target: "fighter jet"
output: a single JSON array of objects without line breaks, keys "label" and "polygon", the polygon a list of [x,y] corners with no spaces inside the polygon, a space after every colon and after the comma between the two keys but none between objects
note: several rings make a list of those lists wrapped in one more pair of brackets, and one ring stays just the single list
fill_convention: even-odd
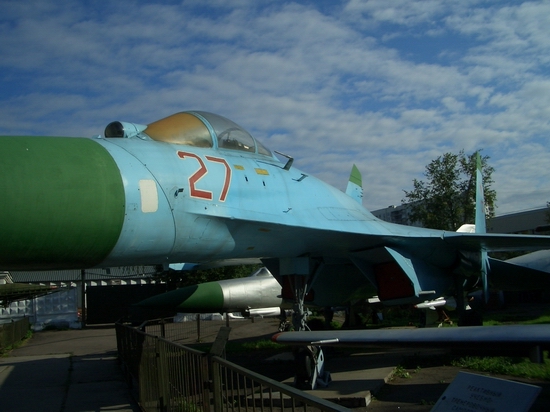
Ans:
[{"label": "fighter jet", "polygon": [[[282,297],[293,302],[296,329],[305,329],[305,305],[330,306],[334,301],[343,302],[358,296],[377,295],[383,304],[413,304],[443,296],[456,296],[458,302],[466,289],[480,281],[485,289],[489,278],[497,280],[499,275],[487,257],[487,252],[494,250],[537,250],[550,248],[550,237],[538,236],[451,232],[396,225],[379,220],[363,207],[361,175],[354,165],[345,193],[296,168],[292,156],[271,151],[231,120],[209,112],[190,111],[177,113],[147,125],[115,121],[106,126],[103,134],[90,138],[32,136],[1,136],[0,188],[2,195],[2,211],[0,219],[0,270],[38,270],[159,264],[164,266],[185,262],[208,265],[260,259],[282,286]],[[522,276],[515,266],[515,277]]]},{"label": "fighter jet", "polygon": [[266,268],[262,267],[248,277],[215,281],[180,288],[148,298],[138,303],[137,306],[145,308],[165,309],[183,313],[227,313],[240,312],[244,317],[265,316],[280,316],[287,305],[281,297],[281,286],[273,276]]}]

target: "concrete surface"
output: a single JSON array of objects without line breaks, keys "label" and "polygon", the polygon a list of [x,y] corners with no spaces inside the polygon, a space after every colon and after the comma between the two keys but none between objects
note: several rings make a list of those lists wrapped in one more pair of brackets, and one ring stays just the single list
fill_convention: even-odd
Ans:
[{"label": "concrete surface", "polygon": [[[81,330],[45,331],[38,332],[22,346],[14,350],[6,357],[0,358],[0,411],[18,412],[35,411],[55,412],[82,411],[107,411],[128,412],[141,411],[132,397],[117,360],[116,335],[113,325],[101,326],[90,326]],[[341,358],[327,357],[325,368],[331,373],[332,381],[327,388],[308,391],[313,395],[351,407],[363,407],[370,402],[371,395],[382,387],[402,357],[401,351],[372,351]],[[268,338],[276,332],[277,321],[265,319],[253,323],[249,321],[231,322],[230,341],[244,341],[260,337]],[[278,380],[292,385],[294,368],[291,359],[275,368],[282,372]],[[268,362],[251,360],[265,371],[273,369]],[[246,356],[246,361],[232,360],[247,368],[251,355]]]},{"label": "concrete surface", "polygon": [[38,332],[22,346],[10,352],[8,356],[0,358],[0,411],[15,412],[42,411],[47,412],[100,411],[137,412],[141,410],[131,397],[117,360],[115,328],[113,326],[103,327],[91,327],[81,330],[49,331]]},{"label": "concrete surface", "polygon": [[[319,385],[313,390],[305,390],[305,392],[314,396],[337,403],[348,408],[364,407],[370,404],[372,397],[391,377],[395,368],[403,356],[400,351],[386,351],[382,353],[377,351],[369,353],[359,353],[346,357],[326,357],[324,371],[330,374],[330,383],[325,387]],[[293,386],[294,377],[289,377],[282,382]],[[287,362],[293,362],[293,358],[288,358]],[[271,361],[276,361],[278,357],[274,357]],[[288,353],[284,355],[292,355]]]}]

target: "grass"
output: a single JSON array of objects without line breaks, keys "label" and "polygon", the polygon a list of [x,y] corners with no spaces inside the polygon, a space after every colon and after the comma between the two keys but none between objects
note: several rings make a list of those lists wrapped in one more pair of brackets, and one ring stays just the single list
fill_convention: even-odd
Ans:
[{"label": "grass", "polygon": [[[533,363],[527,357],[521,357],[459,356],[442,355],[434,358],[433,357],[427,362],[433,366],[437,364],[444,365],[445,364],[486,373],[512,376],[533,379],[550,380],[550,360],[546,351],[542,364]],[[541,305],[532,306],[528,305],[519,305],[506,310],[499,310],[487,312],[484,317],[484,326],[495,326],[515,324],[550,324],[550,307]],[[410,359],[407,363],[409,367],[414,367],[419,360],[417,359]]]},{"label": "grass", "polygon": [[12,350],[17,348],[24,344],[28,339],[32,337],[32,332],[30,329],[23,338],[23,339],[13,344],[6,347],[0,347],[0,356],[3,357],[9,355],[9,354]]},{"label": "grass", "polygon": [[[550,305],[518,305],[507,309],[487,311],[483,316],[483,326],[490,326],[516,324],[550,324]],[[417,310],[411,310],[407,308],[393,307],[383,308],[383,320],[376,324],[372,324],[368,318],[363,316],[365,320],[364,324],[365,329],[375,329],[391,327],[412,326],[420,326],[420,312]],[[453,323],[452,327],[457,327],[458,321],[456,311],[447,312]],[[445,324],[444,327],[450,327],[451,325]]]},{"label": "grass", "polygon": [[239,343],[228,342],[225,350],[229,353],[237,353],[253,351],[270,351],[277,352],[284,351],[288,350],[288,346],[276,343],[268,339],[259,339],[261,340]]},{"label": "grass", "polygon": [[532,363],[528,358],[516,357],[491,357],[469,356],[460,356],[449,354],[434,355],[426,356],[418,355],[406,357],[397,368],[398,373],[394,376],[401,377],[410,377],[408,376],[403,376],[407,371],[411,374],[417,372],[422,368],[428,368],[442,366],[452,366],[495,375],[504,375],[524,378],[550,381],[550,361],[546,352],[544,360],[541,364]]},{"label": "grass", "polygon": [[535,379],[550,380],[550,361],[546,352],[543,363],[539,364],[533,363],[526,358],[500,357],[462,357],[451,361],[451,365],[459,367],[483,372]]},{"label": "grass", "polygon": [[405,378],[407,379],[411,377],[410,373],[401,365],[398,365],[395,369],[393,373],[392,378],[393,379],[394,377]]},{"label": "grass", "polygon": [[509,312],[489,312],[485,317],[484,326],[507,325],[512,324],[550,324],[550,306],[548,309],[544,310],[534,318],[533,315],[521,310]]}]

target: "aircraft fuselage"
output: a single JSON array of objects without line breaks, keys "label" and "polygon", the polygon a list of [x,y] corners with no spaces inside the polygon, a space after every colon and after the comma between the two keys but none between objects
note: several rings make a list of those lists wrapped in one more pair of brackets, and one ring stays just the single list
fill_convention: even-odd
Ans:
[{"label": "aircraft fuselage", "polygon": [[[36,270],[144,265],[167,265],[173,263],[201,263],[234,259],[261,259],[282,284],[281,276],[294,274],[308,277],[308,289],[316,288],[315,304],[322,305],[363,294],[365,286],[375,285],[382,301],[416,302],[444,295],[453,285],[453,275],[471,251],[475,257],[485,239],[479,240],[462,234],[447,241],[447,232],[396,225],[378,220],[360,204],[360,198],[340,191],[292,166],[291,161],[283,162],[236,124],[223,117],[204,112],[182,112],[145,126],[118,122],[108,125],[103,136],[88,138],[54,137],[0,137],[3,159],[0,168],[0,182],[2,209],[0,224],[0,270]],[[347,281],[332,287],[339,277]],[[361,178],[352,175],[350,183]]]}]

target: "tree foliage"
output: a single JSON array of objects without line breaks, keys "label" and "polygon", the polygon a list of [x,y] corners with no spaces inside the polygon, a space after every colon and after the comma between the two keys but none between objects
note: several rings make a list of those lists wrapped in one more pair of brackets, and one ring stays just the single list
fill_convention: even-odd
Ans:
[{"label": "tree foliage", "polygon": [[160,277],[161,279],[178,287],[191,286],[197,284],[214,281],[237,278],[246,277],[250,275],[261,267],[260,263],[255,265],[240,265],[219,267],[210,269],[202,270],[180,271],[170,270],[162,273]]},{"label": "tree foliage", "polygon": [[[418,222],[428,228],[456,231],[461,225],[475,222],[475,201],[477,152],[467,156],[462,149],[458,154],[446,153],[434,160],[426,166],[426,181],[413,179],[413,191],[404,191],[406,197],[401,201],[409,205],[409,217],[412,222]],[[493,217],[496,199],[496,193],[491,187],[493,182],[492,175],[494,168],[488,165],[489,156],[481,156],[485,203],[487,217]]]}]

